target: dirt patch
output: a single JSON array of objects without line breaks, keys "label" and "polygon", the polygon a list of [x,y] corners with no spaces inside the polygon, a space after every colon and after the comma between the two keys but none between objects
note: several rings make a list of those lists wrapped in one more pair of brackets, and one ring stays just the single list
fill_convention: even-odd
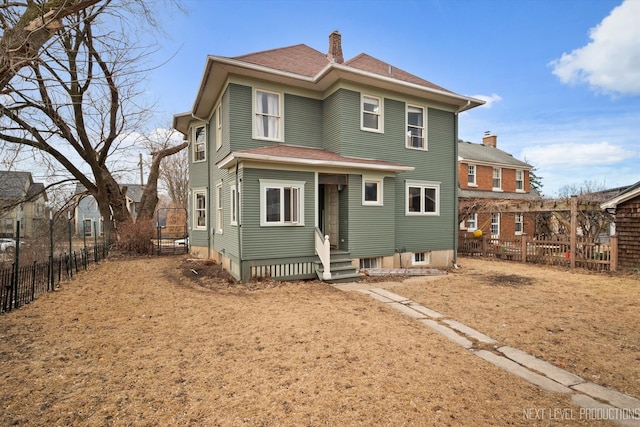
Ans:
[{"label": "dirt patch", "polygon": [[[211,264],[187,264],[183,258],[142,258],[131,261],[106,261],[19,310],[0,316],[0,376],[4,385],[0,391],[0,425],[85,425],[89,426],[224,425],[496,425],[586,425],[566,395],[546,392],[489,364],[412,319],[362,293],[341,291],[318,281],[265,285],[269,280],[248,285],[233,284]],[[605,277],[587,284],[583,276],[566,273],[554,277],[545,269],[513,270],[511,265],[461,261],[462,269],[438,280],[395,284],[393,290],[500,340],[581,373],[587,378],[638,396],[638,335],[637,326],[638,283],[625,278],[610,284]],[[526,287],[494,286],[480,278],[498,274],[530,277],[535,281]],[[531,419],[537,409],[571,410],[576,416],[572,420]],[[550,298],[563,301],[555,304],[534,303]],[[589,426],[608,424],[590,421]]]},{"label": "dirt patch", "polygon": [[497,274],[485,277],[485,282],[486,282],[492,285],[501,286],[513,286],[513,287],[530,285],[534,282],[533,278],[520,276],[513,274]]}]

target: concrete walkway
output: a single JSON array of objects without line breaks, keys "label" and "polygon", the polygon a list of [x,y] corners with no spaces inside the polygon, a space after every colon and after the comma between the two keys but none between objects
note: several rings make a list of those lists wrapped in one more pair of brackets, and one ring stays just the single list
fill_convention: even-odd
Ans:
[{"label": "concrete walkway", "polygon": [[[571,401],[580,408],[579,414],[571,414],[573,417],[586,420],[608,420],[620,426],[640,426],[640,400],[617,391],[593,383],[525,352],[508,346],[501,346],[498,341],[478,331],[407,298],[385,289],[379,286],[391,287],[398,283],[358,283],[337,284],[333,287],[347,291],[356,291],[364,293],[381,302],[420,322],[486,361],[524,379],[530,383],[550,392],[571,394]],[[428,277],[406,279],[403,284],[413,280],[424,280]],[[550,414],[532,414],[532,420],[537,415],[544,417]],[[486,350],[492,346],[493,350]]]}]

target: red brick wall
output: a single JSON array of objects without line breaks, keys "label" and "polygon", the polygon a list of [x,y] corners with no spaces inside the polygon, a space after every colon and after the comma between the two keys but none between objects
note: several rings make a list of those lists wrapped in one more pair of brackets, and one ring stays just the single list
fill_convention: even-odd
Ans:
[{"label": "red brick wall", "polygon": [[[468,186],[468,164],[460,162],[458,166],[459,181],[461,189],[471,189],[489,191],[493,190],[493,167],[482,165],[476,165],[476,182],[477,186]],[[515,182],[516,174],[516,169],[502,168],[502,190],[505,192],[516,192],[516,186]],[[524,192],[530,192],[529,172],[525,170],[524,173]]]}]

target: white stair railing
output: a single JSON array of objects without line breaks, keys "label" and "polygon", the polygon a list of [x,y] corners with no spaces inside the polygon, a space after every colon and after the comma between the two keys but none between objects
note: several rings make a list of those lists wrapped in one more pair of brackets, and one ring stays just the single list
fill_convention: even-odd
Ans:
[{"label": "white stair railing", "polygon": [[315,251],[322,263],[323,267],[322,279],[327,280],[331,279],[330,264],[330,244],[328,235],[323,236],[320,230],[316,226],[315,239]]}]

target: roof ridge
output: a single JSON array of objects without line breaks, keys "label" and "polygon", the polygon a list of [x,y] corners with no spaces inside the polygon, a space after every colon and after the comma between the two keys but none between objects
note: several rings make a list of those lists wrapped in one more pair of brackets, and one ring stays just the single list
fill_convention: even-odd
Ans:
[{"label": "roof ridge", "polygon": [[[279,51],[303,46],[310,49],[315,51],[320,54],[326,57],[326,55],[318,50],[303,43],[298,43],[300,44],[296,44],[288,46],[257,51],[245,54],[239,56],[227,57],[231,59],[242,60],[242,58],[260,54],[264,54]],[[326,62],[329,62],[328,58]]]}]

